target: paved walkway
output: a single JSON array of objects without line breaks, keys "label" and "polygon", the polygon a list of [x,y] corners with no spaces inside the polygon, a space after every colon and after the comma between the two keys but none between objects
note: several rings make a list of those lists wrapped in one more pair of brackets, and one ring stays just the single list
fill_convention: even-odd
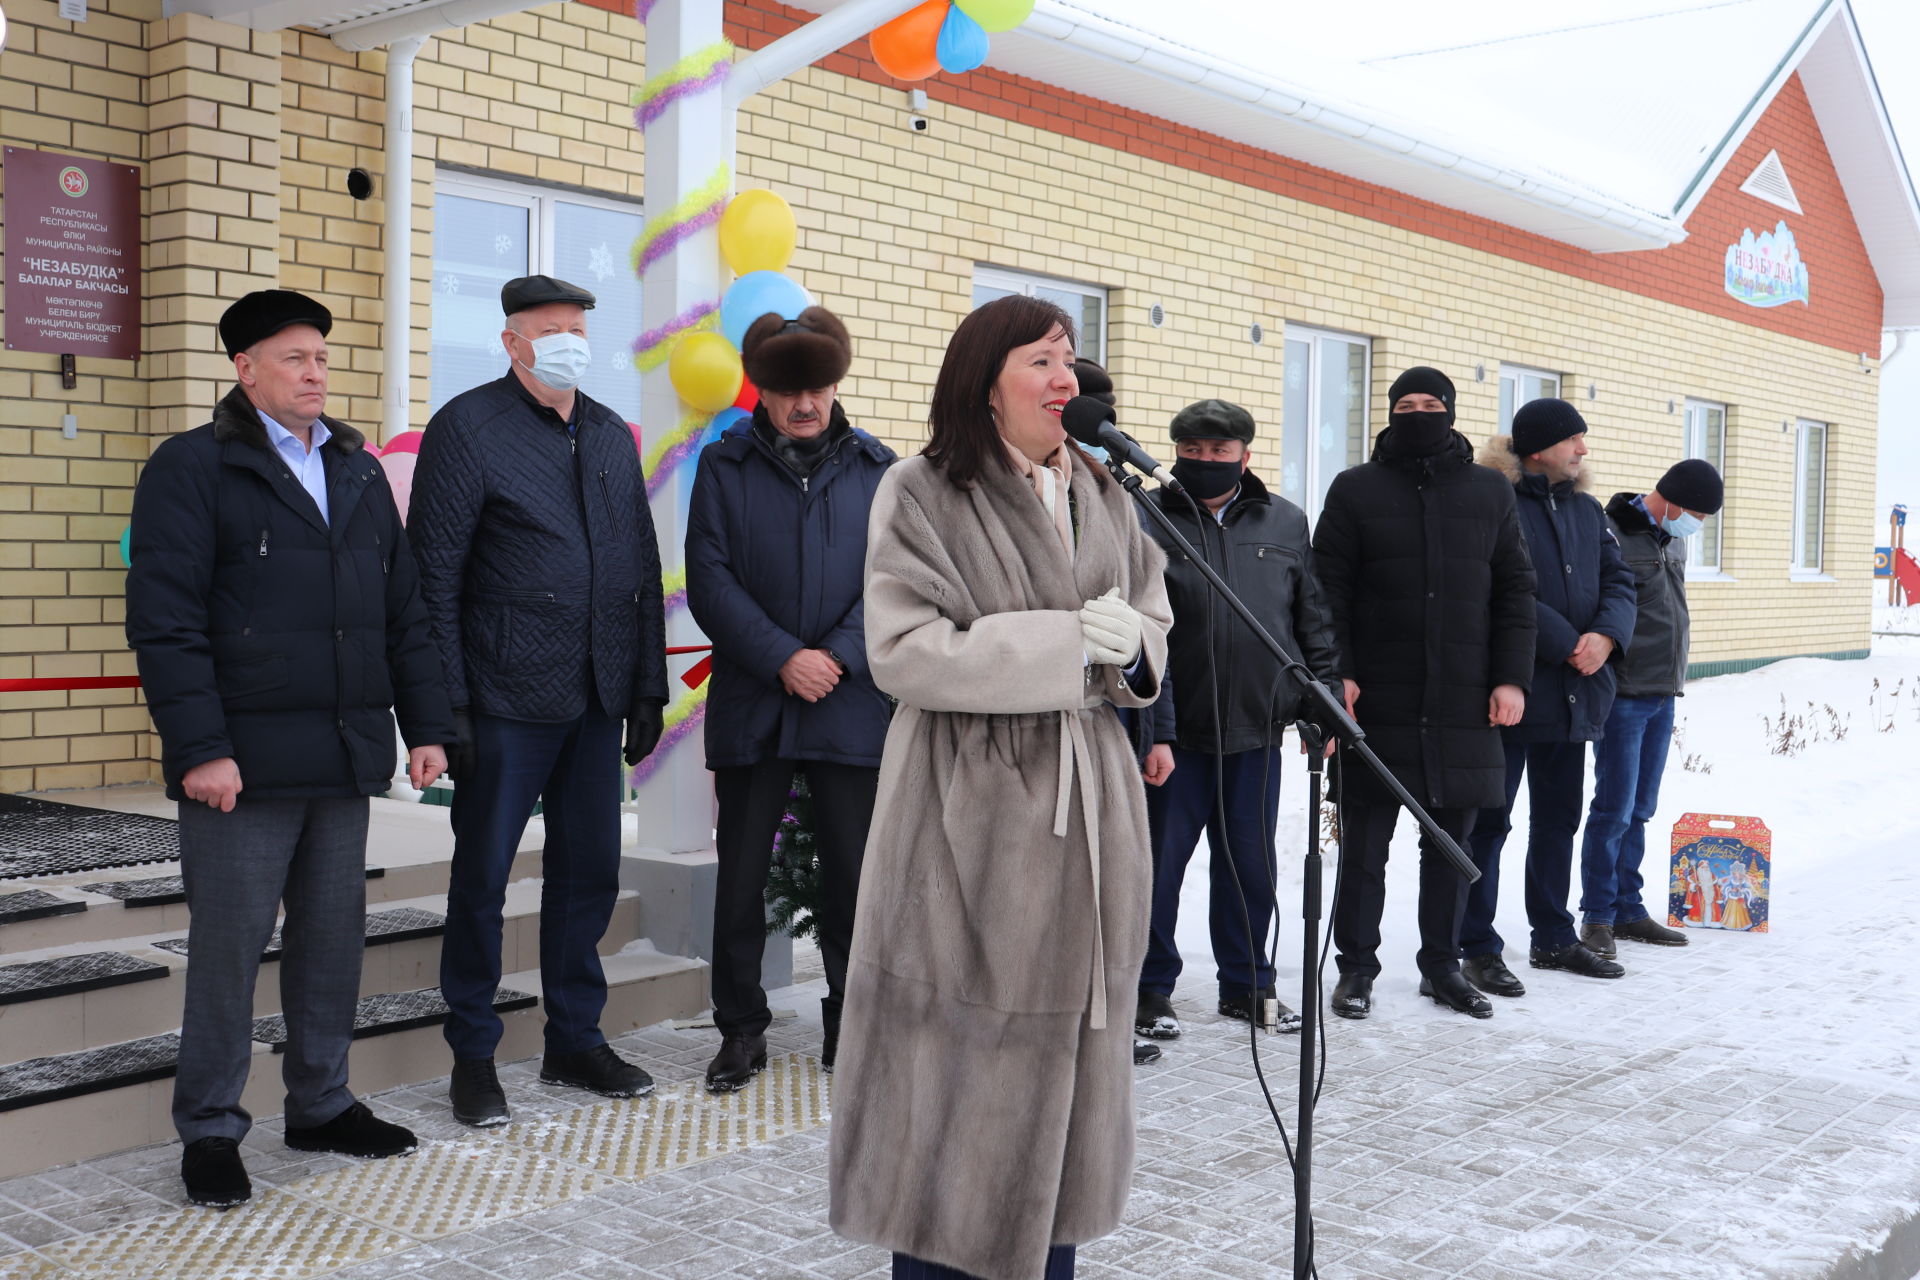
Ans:
[{"label": "paved walkway", "polygon": [[[1891,844],[1836,858],[1814,884],[1779,885],[1772,936],[1699,935],[1686,951],[1623,947],[1628,979],[1601,983],[1523,969],[1531,994],[1477,1023],[1418,999],[1408,973],[1384,977],[1374,1020],[1332,1025],[1316,1162],[1320,1274],[1349,1280],[1823,1277],[1851,1250],[1869,1249],[1920,1202],[1920,991],[1909,981],[1920,911],[1920,865]],[[518,1121],[479,1135],[450,1121],[442,1082],[376,1097],[377,1109],[415,1125],[430,1145],[408,1160],[365,1164],[286,1151],[276,1122],[259,1125],[245,1146],[260,1198],[225,1216],[182,1208],[171,1143],[0,1184],[0,1277],[76,1277],[431,1277],[435,1280],[883,1276],[886,1255],[841,1241],[825,1228],[828,1082],[817,1070],[819,972],[802,958],[801,982],[773,1000],[800,1013],[770,1034],[780,1068],[734,1099],[708,1100],[697,1079],[716,1042],[710,1030],[647,1029],[619,1041],[661,1080],[655,1098],[617,1105],[540,1087],[528,1062],[504,1071]],[[1177,998],[1188,1032],[1139,1077],[1140,1162],[1124,1228],[1082,1250],[1081,1277],[1274,1277],[1289,1273],[1291,1175],[1251,1074],[1245,1032],[1210,1013],[1210,974],[1191,972]],[[1291,1122],[1296,1038],[1262,1037],[1262,1059],[1282,1112]],[[1389,915],[1389,946],[1411,951],[1411,921]]]}]

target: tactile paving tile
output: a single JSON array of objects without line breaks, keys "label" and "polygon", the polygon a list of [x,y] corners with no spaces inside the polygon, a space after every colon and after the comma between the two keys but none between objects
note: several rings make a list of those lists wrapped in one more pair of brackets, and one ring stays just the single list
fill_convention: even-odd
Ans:
[{"label": "tactile paving tile", "polygon": [[492,1223],[584,1196],[611,1184],[610,1180],[588,1169],[499,1142],[481,1139],[429,1144],[411,1156],[352,1165],[296,1184],[298,1194],[335,1210],[423,1241],[469,1232]]},{"label": "tactile paving tile", "polygon": [[172,1033],[66,1054],[23,1061],[0,1067],[0,1112],[172,1076],[177,1068],[179,1036]]},{"label": "tactile paving tile", "polygon": [[134,982],[164,978],[168,971],[166,966],[121,953],[105,951],[55,957],[43,960],[0,966],[0,1005],[77,993]]},{"label": "tactile paving tile", "polygon": [[[377,994],[360,998],[356,1006],[353,1035],[355,1039],[441,1024],[449,1010],[437,987],[409,991]],[[284,1052],[287,1034],[283,1015],[276,1014],[254,1020],[251,1035],[252,1040],[272,1046],[275,1052]],[[502,1013],[535,1006],[537,998],[527,993],[497,987],[493,1000],[493,1009]]]},{"label": "tactile paving tile", "polygon": [[[396,908],[390,910],[368,913],[365,922],[365,938],[368,945],[399,942],[441,934],[444,930],[445,916],[416,908]],[[263,962],[280,960],[283,950],[281,929],[276,926],[262,955]],[[158,941],[152,944],[155,948],[183,956],[188,955],[189,940],[186,936]]]},{"label": "tactile paving tile", "polygon": [[0,875],[21,877],[88,871],[178,859],[178,824],[170,819],[91,808],[16,795],[0,794]]},{"label": "tactile paving tile", "polygon": [[88,908],[86,903],[64,899],[37,889],[0,894],[0,925],[18,923],[36,919],[82,913]]},{"label": "tactile paving tile", "polygon": [[40,1254],[63,1270],[39,1273],[51,1279],[126,1280],[130,1277],[166,1277],[196,1280],[294,1280],[321,1275],[414,1246],[417,1242],[380,1226],[283,1192],[268,1190],[246,1205],[226,1212],[186,1209],[41,1247]]},{"label": "tactile paving tile", "polygon": [[728,1094],[709,1094],[699,1079],[637,1099],[592,1105],[537,1125],[516,1125],[501,1131],[501,1139],[626,1180],[635,1180],[819,1127],[830,1117],[830,1078],[809,1055],[791,1054],[770,1060],[767,1069],[745,1089]]}]

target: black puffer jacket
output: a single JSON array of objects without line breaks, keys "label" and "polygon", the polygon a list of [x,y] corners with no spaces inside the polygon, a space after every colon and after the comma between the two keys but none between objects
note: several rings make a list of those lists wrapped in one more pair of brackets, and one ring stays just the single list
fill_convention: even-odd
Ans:
[{"label": "black puffer jacket", "polygon": [[[1504,801],[1504,750],[1499,731],[1489,724],[1489,696],[1496,685],[1531,686],[1535,646],[1534,574],[1519,527],[1513,487],[1496,473],[1473,463],[1471,445],[1457,431],[1437,455],[1409,456],[1390,426],[1377,437],[1372,459],[1334,477],[1312,542],[1321,583],[1332,617],[1340,673],[1360,686],[1356,715],[1374,750],[1418,800],[1429,807],[1492,808]],[[1343,772],[1349,797],[1369,803],[1390,803],[1390,795],[1363,767]]]},{"label": "black puffer jacket", "polygon": [[1637,613],[1632,642],[1618,675],[1617,697],[1658,697],[1683,695],[1689,656],[1689,613],[1685,589],[1686,545],[1658,528],[1634,503],[1635,493],[1616,493],[1606,506],[1606,515],[1620,541],[1623,558],[1633,576],[1637,591]]},{"label": "black puffer jacket", "polygon": [[[1503,732],[1513,742],[1583,742],[1601,739],[1615,694],[1616,673],[1634,636],[1635,584],[1599,503],[1582,489],[1588,474],[1553,485],[1543,475],[1526,473],[1507,436],[1497,435],[1479,452],[1480,463],[1504,474],[1515,487],[1521,527],[1536,574],[1536,617],[1538,628],[1533,682],[1522,721]],[[1605,635],[1615,646],[1608,662],[1586,677],[1566,662],[1583,633]]]},{"label": "black puffer jacket", "polygon": [[183,800],[181,778],[196,765],[231,756],[239,767],[245,799],[346,797],[386,792],[396,767],[393,707],[409,747],[451,742],[454,729],[410,553],[385,475],[353,427],[323,418],[332,438],[321,448],[328,488],[328,520],[280,459],[250,401],[237,385],[219,404],[210,423],[162,442],[140,475],[134,498],[125,626],[160,740],[168,795]]},{"label": "black puffer jacket", "polygon": [[454,706],[512,719],[551,723],[572,720],[585,712],[590,681],[604,711],[624,718],[633,693],[665,701],[664,613],[658,545],[633,435],[620,416],[577,391],[573,438],[558,415],[538,403],[510,373],[452,399],[433,417],[423,437],[408,525],[420,564],[424,594]]},{"label": "black puffer jacket", "polygon": [[[1193,752],[1240,752],[1278,743],[1286,726],[1297,717],[1301,694],[1295,681],[1207,584],[1199,570],[1154,521],[1143,525],[1167,554],[1166,583],[1174,620],[1169,637],[1168,670],[1181,695],[1175,701],[1164,682],[1159,703],[1172,702],[1176,744]],[[1240,490],[1217,521],[1210,512],[1200,521],[1186,499],[1162,487],[1151,497],[1278,642],[1338,694],[1340,686],[1330,618],[1315,577],[1308,525],[1303,511],[1286,499],[1273,497],[1253,471],[1242,474]]]}]

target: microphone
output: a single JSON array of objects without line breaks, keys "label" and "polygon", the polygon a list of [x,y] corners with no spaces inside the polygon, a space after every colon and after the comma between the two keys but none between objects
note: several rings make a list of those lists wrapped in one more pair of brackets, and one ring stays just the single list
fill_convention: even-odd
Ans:
[{"label": "microphone", "polygon": [[1080,394],[1069,401],[1062,414],[1063,427],[1071,437],[1082,444],[1105,449],[1112,457],[1139,471],[1146,473],[1174,492],[1185,494],[1184,488],[1170,473],[1116,426],[1113,420],[1114,408],[1093,397]]}]

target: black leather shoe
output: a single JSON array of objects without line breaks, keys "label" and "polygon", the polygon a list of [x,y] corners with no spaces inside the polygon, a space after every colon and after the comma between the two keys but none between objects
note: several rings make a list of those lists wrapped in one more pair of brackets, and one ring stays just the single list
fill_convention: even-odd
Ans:
[{"label": "black leather shoe", "polygon": [[1580,929],[1579,941],[1597,956],[1603,959],[1612,960],[1616,958],[1617,952],[1612,925],[1595,923],[1582,925]]},{"label": "black leather shoe", "polygon": [[1689,940],[1684,932],[1663,925],[1649,917],[1634,921],[1617,923],[1611,928],[1615,938],[1660,946],[1681,947],[1689,945]]},{"label": "black leather shoe", "polygon": [[506,1124],[512,1119],[502,1087],[499,1083],[492,1058],[456,1059],[450,1081],[449,1094],[454,1116],[462,1124],[477,1127],[491,1127]]},{"label": "black leather shoe", "polygon": [[1493,1007],[1459,971],[1449,971],[1436,977],[1424,976],[1419,985],[1419,993],[1445,1006],[1479,1019],[1492,1018]]},{"label": "black leather shoe", "polygon": [[1301,1028],[1300,1016],[1278,999],[1275,987],[1265,987],[1257,995],[1257,1001],[1243,990],[1222,991],[1217,1010],[1223,1016],[1243,1022],[1258,1022],[1265,1002],[1272,1001],[1275,1008],[1275,1030],[1281,1033],[1295,1033]]},{"label": "black leather shoe", "polygon": [[408,1154],[417,1149],[417,1140],[412,1131],[379,1119],[362,1103],[356,1101],[338,1115],[321,1125],[308,1128],[287,1127],[284,1137],[286,1146],[293,1150],[330,1152],[366,1159],[384,1158]]},{"label": "black leather shoe", "polygon": [[1142,1066],[1160,1059],[1163,1055],[1162,1049],[1157,1045],[1149,1041],[1135,1040],[1133,1044],[1133,1062],[1136,1067]]},{"label": "black leather shoe", "polygon": [[1621,964],[1599,957],[1582,944],[1577,942],[1566,947],[1552,950],[1536,947],[1530,949],[1530,964],[1536,968],[1561,970],[1588,977],[1610,979],[1623,977],[1626,971]]},{"label": "black leather shoe", "polygon": [[1354,1020],[1362,1020],[1369,1016],[1371,1008],[1371,992],[1374,980],[1371,975],[1350,973],[1341,975],[1334,989],[1330,1002],[1332,1012],[1338,1016]]},{"label": "black leather shoe", "polygon": [[1469,958],[1462,961],[1461,972],[1468,981],[1481,990],[1494,995],[1511,998],[1522,997],[1525,993],[1524,985],[1505,964],[1502,956],[1496,952]]},{"label": "black leather shoe", "polygon": [[767,1050],[764,1036],[725,1036],[721,1049],[706,1069],[705,1083],[708,1091],[714,1093],[732,1092],[742,1088],[766,1066]]},{"label": "black leather shoe", "polygon": [[591,1049],[575,1054],[559,1054],[549,1051],[543,1058],[540,1081],[545,1084],[586,1089],[601,1096],[616,1098],[632,1098],[646,1095],[654,1090],[654,1080],[645,1070],[626,1061],[605,1042]]},{"label": "black leather shoe", "polygon": [[1160,1040],[1178,1039],[1182,1030],[1167,994],[1142,990],[1138,994],[1135,1024],[1135,1034],[1149,1039]]},{"label": "black leather shoe", "polygon": [[225,1137],[209,1137],[194,1141],[185,1147],[181,1163],[181,1175],[189,1202],[198,1206],[224,1210],[247,1202],[251,1197],[251,1183],[238,1152],[238,1141]]}]

